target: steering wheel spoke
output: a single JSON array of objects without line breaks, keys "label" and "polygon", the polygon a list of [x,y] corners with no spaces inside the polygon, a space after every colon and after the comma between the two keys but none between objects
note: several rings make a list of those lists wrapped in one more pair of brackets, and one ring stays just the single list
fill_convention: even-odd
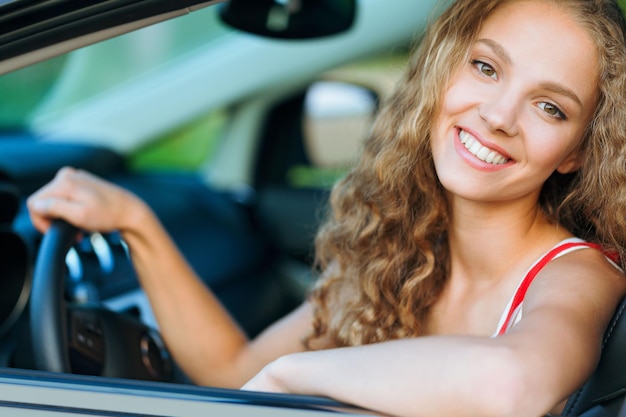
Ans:
[{"label": "steering wheel spoke", "polygon": [[65,221],[55,220],[42,240],[34,270],[30,306],[30,330],[34,365],[36,369],[54,372],[73,373],[146,380],[169,381],[172,377],[172,366],[170,357],[157,331],[147,326],[130,314],[119,313],[106,308],[99,304],[69,304],[65,299],[66,268],[65,261],[66,255],[75,242],[79,230]]}]

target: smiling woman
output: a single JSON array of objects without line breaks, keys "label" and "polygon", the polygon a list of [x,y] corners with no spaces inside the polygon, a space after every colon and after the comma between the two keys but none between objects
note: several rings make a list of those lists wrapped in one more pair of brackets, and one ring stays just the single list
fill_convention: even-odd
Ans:
[{"label": "smiling woman", "polygon": [[[30,299],[20,296],[20,316],[0,324],[0,406],[108,415],[112,413],[199,415],[232,408],[250,413],[250,398],[287,415],[301,399],[310,407],[337,407],[328,397],[389,415],[539,415],[547,413],[617,417],[626,385],[612,359],[626,357],[618,341],[626,326],[611,317],[626,292],[623,272],[626,241],[625,183],[626,55],[623,18],[614,0],[455,0],[445,12],[434,7],[438,1],[402,2],[358,0],[354,24],[348,31],[311,40],[265,38],[227,27],[214,6],[59,56],[55,81],[34,86],[35,67],[9,73],[0,87],[19,96],[30,86],[33,106],[0,117],[15,130],[0,139],[0,178],[18,189],[19,208],[11,211],[11,246],[27,248],[4,252],[7,287],[29,281],[32,264],[36,266]],[[139,21],[85,38],[79,29],[55,47],[43,42],[39,51],[0,62],[0,71],[147,23],[143,15],[130,13]],[[146,6],[151,1],[91,2],[91,11]],[[298,2],[270,1],[273,29]],[[133,399],[143,398],[147,391],[154,402],[101,401],[113,391]],[[45,6],[64,4],[23,0],[0,7]],[[409,61],[397,58],[419,34]],[[12,97],[0,93],[0,108],[12,108]],[[395,87],[391,96],[378,88],[381,79]],[[54,19],[24,29],[48,29]],[[425,34],[420,33],[431,16],[436,18]],[[79,395],[32,395],[60,391]],[[385,68],[380,53],[393,55]],[[203,385],[246,390],[213,390]],[[399,84],[391,72],[403,71]],[[599,348],[606,328],[606,347]]]},{"label": "smiling woman", "polygon": [[[624,111],[611,92],[623,91],[624,23],[616,5],[609,2],[456,2],[424,40],[404,83],[382,113],[355,169],[334,188],[332,215],[318,236],[317,253],[323,275],[311,303],[316,309],[313,332],[307,340],[309,348],[320,349],[368,344],[360,348],[315,351],[284,357],[269,365],[246,388],[324,394],[395,414],[461,415],[468,410],[483,415],[506,415],[511,409],[522,415],[538,415],[552,408],[560,412],[562,399],[577,386],[574,379],[590,372],[596,359],[599,332],[625,289],[621,271],[594,251],[576,251],[549,262],[557,252],[590,246],[572,238],[573,233],[624,254],[622,221],[606,210],[592,214],[589,209],[599,197],[597,192],[583,196],[578,187],[581,178],[600,182],[601,168],[583,156],[609,146],[622,155],[625,139],[608,115],[608,109],[621,109],[610,117],[623,122]],[[611,194],[624,196],[624,167],[613,157]],[[497,404],[466,387],[478,386],[504,400],[499,411],[488,408]],[[600,120],[614,129],[608,146],[604,131],[591,128]],[[451,391],[467,393],[448,408],[443,404]],[[555,328],[571,342],[566,353],[553,335]],[[591,316],[604,318],[584,330],[577,319]],[[373,383],[359,384],[350,380],[357,373],[365,381],[386,381],[386,390]],[[557,360],[565,360],[553,374],[545,372],[545,365]],[[603,313],[596,309],[594,299],[611,300]],[[324,377],[330,373],[344,376],[331,383]],[[574,263],[588,272],[581,274],[566,263]],[[623,211],[615,197],[611,210]],[[528,352],[541,352],[538,357],[528,358]],[[546,185],[558,181],[559,190]],[[596,294],[581,298],[588,289]],[[536,274],[535,260],[543,269]]]},{"label": "smiling woman", "polygon": [[[405,78],[379,115],[355,167],[334,186],[328,216],[316,237],[316,259],[321,277],[307,301],[250,341],[186,262],[153,211],[138,195],[84,171],[66,168],[27,200],[33,225],[46,232],[55,218],[62,218],[84,230],[119,231],[131,251],[133,265],[155,311],[166,345],[187,375],[199,384],[239,387],[248,380],[243,389],[321,395],[391,414],[404,415],[534,415],[561,411],[568,396],[590,376],[600,354],[599,341],[619,301],[626,292],[626,280],[618,264],[626,253],[626,229],[620,227],[626,214],[619,202],[625,193],[626,171],[620,159],[611,158],[611,183],[591,155],[609,148],[618,153],[625,147],[623,134],[612,119],[626,119],[626,107],[612,92],[625,91],[626,48],[623,17],[613,0],[568,2],[529,0],[457,0],[433,25],[420,44]],[[609,210],[594,207],[600,190],[587,186],[601,180],[605,189],[611,187]],[[548,186],[553,180],[563,186],[557,190]]]},{"label": "smiling woman", "polygon": [[[442,110],[436,123],[433,144],[433,154],[438,176],[444,187],[468,199],[480,198],[484,201],[497,202],[512,198],[523,198],[530,195],[529,206],[533,206],[543,183],[555,172],[566,175],[579,167],[579,151],[584,134],[596,108],[597,83],[588,81],[598,79],[598,60],[578,51],[593,51],[595,47],[589,35],[569,19],[553,20],[552,29],[548,26],[542,27],[532,21],[532,11],[538,19],[543,10],[522,10],[529,19],[523,22],[510,14],[485,26],[469,55],[469,63],[452,80],[443,98]],[[524,8],[523,4],[515,4],[495,13],[496,17]],[[545,37],[550,37],[554,51],[538,46]],[[523,134],[525,140],[516,142],[507,139]],[[458,141],[441,140],[458,134]],[[554,36],[554,31],[568,36]],[[515,28],[505,33],[504,27]],[[456,164],[460,157],[464,162]]]}]

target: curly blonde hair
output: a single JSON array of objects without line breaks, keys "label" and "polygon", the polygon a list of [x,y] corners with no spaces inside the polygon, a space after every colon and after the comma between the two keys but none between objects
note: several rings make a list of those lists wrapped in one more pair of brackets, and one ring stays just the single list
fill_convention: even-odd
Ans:
[{"label": "curly blonde hair", "polygon": [[[416,49],[403,80],[381,111],[356,165],[333,189],[330,201],[330,211],[316,238],[316,264],[322,276],[310,295],[310,301],[315,306],[314,329],[304,342],[307,347],[313,349],[358,345],[421,335],[431,307],[437,300],[446,282],[449,270],[449,252],[447,237],[449,211],[443,189],[436,175],[430,148],[430,132],[448,82],[454,74],[469,58],[469,51],[487,16],[504,3],[529,0],[459,0],[450,6],[430,27]],[[624,19],[614,0],[534,0],[550,2],[568,11],[595,38],[600,68],[598,106],[582,142],[580,168],[576,173],[565,175],[554,173],[544,185],[539,203],[549,219],[585,239],[596,242],[626,258],[626,52]]]}]

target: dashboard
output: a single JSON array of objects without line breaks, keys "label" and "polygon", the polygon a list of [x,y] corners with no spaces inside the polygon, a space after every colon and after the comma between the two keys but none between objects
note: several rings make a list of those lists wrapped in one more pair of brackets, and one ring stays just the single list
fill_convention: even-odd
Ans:
[{"label": "dashboard", "polygon": [[[211,289],[251,337],[301,303],[300,295],[282,281],[276,265],[281,255],[268,237],[254,222],[253,207],[228,193],[213,189],[194,173],[134,172],[126,169],[123,157],[107,149],[74,143],[44,143],[29,137],[14,137],[0,140],[0,244],[0,359],[0,366],[31,369],[35,367],[22,346],[29,343],[29,297],[32,285],[32,275],[42,237],[30,221],[25,205],[26,197],[52,179],[60,167],[67,166],[84,169],[109,180],[137,194],[151,207],[197,274]],[[149,302],[139,284],[133,267],[129,250],[119,233],[91,233],[84,230],[66,255],[65,299],[68,303],[77,306],[98,306],[136,319],[150,328],[159,330]]]}]

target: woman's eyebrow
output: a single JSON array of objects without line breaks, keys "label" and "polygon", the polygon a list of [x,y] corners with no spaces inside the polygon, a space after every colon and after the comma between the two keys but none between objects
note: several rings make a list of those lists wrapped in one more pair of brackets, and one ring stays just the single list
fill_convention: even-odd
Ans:
[{"label": "woman's eyebrow", "polygon": [[540,84],[543,89],[565,96],[575,101],[578,105],[582,107],[582,103],[578,96],[570,89],[558,83],[550,82],[544,82]]},{"label": "woman's eyebrow", "polygon": [[[541,83],[541,87],[547,90],[567,97],[575,101],[578,105],[582,107],[582,103],[579,97],[576,95],[574,91],[559,83],[546,81],[546,82]],[[513,65],[513,62],[509,54],[503,46],[493,40],[481,38],[477,40],[477,43],[481,43],[490,48],[502,61],[508,65]]]},{"label": "woman's eyebrow", "polygon": [[496,42],[490,39],[479,39],[476,43],[482,43],[489,47],[496,55],[508,65],[512,65],[512,60],[510,56],[503,46]]}]

